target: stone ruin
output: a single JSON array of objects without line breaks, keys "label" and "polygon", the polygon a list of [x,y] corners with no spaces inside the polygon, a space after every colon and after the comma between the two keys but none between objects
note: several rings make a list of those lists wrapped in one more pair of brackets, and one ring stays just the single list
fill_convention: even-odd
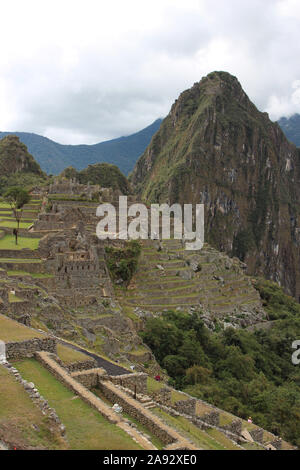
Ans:
[{"label": "stone ruin", "polygon": [[71,306],[78,307],[97,303],[97,299],[112,295],[112,289],[111,282],[107,267],[104,258],[104,246],[96,245],[92,236],[86,232],[82,223],[79,223],[75,229],[46,235],[41,241],[39,250],[45,261],[47,271],[53,274],[55,278],[55,294],[59,299],[61,303]]},{"label": "stone ruin", "polygon": [[39,214],[38,220],[34,223],[34,231],[55,231],[71,229],[77,226],[78,222],[82,222],[84,224],[88,223],[89,219],[88,215],[82,211],[79,207],[65,207],[59,204],[53,204],[50,212],[46,212]]},{"label": "stone ruin", "polygon": [[68,180],[64,180],[56,178],[53,184],[50,185],[49,190],[49,195],[60,194],[70,196],[82,196],[88,199],[92,199],[92,198],[95,193],[99,193],[100,189],[100,185],[94,185],[86,184],[88,185],[78,183],[75,178]]},{"label": "stone ruin", "polygon": [[8,300],[8,291],[6,287],[2,287],[1,289],[0,287],[0,312],[3,311],[4,311],[7,309],[9,301]]}]

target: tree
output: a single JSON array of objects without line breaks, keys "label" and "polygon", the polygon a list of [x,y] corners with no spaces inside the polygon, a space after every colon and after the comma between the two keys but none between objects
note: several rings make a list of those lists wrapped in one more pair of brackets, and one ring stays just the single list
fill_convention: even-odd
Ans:
[{"label": "tree", "polygon": [[186,383],[189,384],[193,385],[198,384],[204,384],[208,383],[211,375],[212,371],[208,369],[198,365],[194,365],[186,370]]},{"label": "tree", "polygon": [[12,187],[4,194],[4,198],[10,205],[17,224],[17,228],[15,228],[13,232],[15,236],[16,242],[16,246],[18,243],[18,235],[20,223],[22,216],[23,212],[22,207],[30,201],[30,196],[28,192],[22,188],[18,187]]}]

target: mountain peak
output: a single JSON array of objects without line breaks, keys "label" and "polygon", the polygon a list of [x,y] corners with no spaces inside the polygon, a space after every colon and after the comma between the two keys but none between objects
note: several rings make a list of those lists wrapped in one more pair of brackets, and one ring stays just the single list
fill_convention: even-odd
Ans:
[{"label": "mountain peak", "polygon": [[20,141],[18,136],[12,134],[4,137],[0,142],[0,164],[1,176],[5,176],[16,173],[21,171],[34,173],[40,176],[43,174],[40,167],[33,157],[28,151],[26,146]]},{"label": "mountain peak", "polygon": [[244,91],[238,79],[234,76],[227,72],[221,71],[215,71],[202,78],[199,82],[197,82],[189,89],[181,93],[179,97],[175,102],[170,113],[173,117],[173,123],[178,121],[179,116],[185,115],[189,118],[194,114],[199,114],[210,108],[224,115],[236,104],[245,111],[258,112],[255,106],[250,100]]},{"label": "mountain peak", "polygon": [[286,140],[278,125],[270,121],[267,114],[259,111],[245,93],[236,77],[224,72],[213,72],[181,94],[133,171],[132,182],[141,196],[150,202],[156,202],[205,204],[207,241],[222,251],[238,256],[248,264],[249,274],[262,275],[280,281],[287,291],[299,299],[300,295],[298,229],[300,225],[299,208],[300,192],[298,183],[300,175],[299,154],[297,149]]}]

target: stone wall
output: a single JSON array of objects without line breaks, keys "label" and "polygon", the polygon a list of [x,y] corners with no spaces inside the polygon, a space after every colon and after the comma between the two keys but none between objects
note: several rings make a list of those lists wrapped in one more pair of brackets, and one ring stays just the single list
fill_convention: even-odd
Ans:
[{"label": "stone wall", "polygon": [[170,444],[180,440],[181,437],[173,429],[166,425],[150,412],[147,410],[135,400],[131,398],[109,381],[100,381],[99,387],[103,394],[112,403],[117,403],[122,407],[124,411],[137,420],[146,427],[165,444]]},{"label": "stone wall", "polygon": [[30,312],[31,309],[34,310],[34,308],[30,302],[26,300],[22,300],[24,301],[13,302],[9,304],[9,309],[10,313],[14,316],[18,316],[20,315],[22,316]]},{"label": "stone wall", "polygon": [[12,270],[12,266],[15,271],[25,271],[31,273],[48,273],[45,270],[44,266],[42,263],[26,262],[27,263],[15,262],[12,263],[10,262],[1,263],[1,267],[6,270]]},{"label": "stone wall", "polygon": [[152,394],[153,397],[157,402],[162,404],[163,405],[168,407],[171,406],[172,402],[171,396],[172,394],[172,389],[169,387],[164,387],[157,391]]},{"label": "stone wall", "polygon": [[127,374],[116,376],[109,376],[109,380],[116,385],[120,385],[133,391],[138,393],[145,394],[147,393],[147,378],[148,378],[147,374],[143,373],[139,373],[133,374],[129,373],[131,374]]},{"label": "stone wall", "polygon": [[91,358],[83,361],[79,361],[71,363],[65,363],[55,354],[51,354],[51,352],[48,356],[55,361],[62,367],[68,371],[70,373],[74,373],[82,371],[88,371],[93,370],[97,367],[97,363],[95,359]]},{"label": "stone wall", "polygon": [[282,439],[280,438],[278,438],[276,439],[270,443],[275,449],[280,450],[282,449]]},{"label": "stone wall", "polygon": [[222,427],[222,428],[231,432],[238,435],[242,433],[243,424],[241,419],[237,418],[238,419],[234,419],[230,424],[223,426]]},{"label": "stone wall", "polygon": [[220,412],[218,411],[214,411],[207,413],[202,416],[201,415],[201,420],[202,420],[207,423],[214,426],[219,426],[220,422]]},{"label": "stone wall", "polygon": [[257,429],[249,430],[249,432],[251,436],[254,440],[255,441],[261,443],[263,442],[264,430],[261,428],[255,428]]},{"label": "stone wall", "polygon": [[186,414],[190,416],[195,416],[196,414],[196,406],[197,400],[194,398],[190,398],[192,399],[185,400],[181,400],[176,402],[174,406],[175,410],[181,413]]},{"label": "stone wall", "polygon": [[6,354],[8,360],[20,359],[34,357],[35,353],[39,351],[47,351],[56,354],[56,341],[54,338],[47,337],[43,338],[35,338],[19,342],[6,342]]},{"label": "stone wall", "polygon": [[85,370],[74,372],[71,373],[71,377],[72,377],[77,381],[84,386],[89,389],[96,388],[99,384],[99,379],[101,375],[101,378],[108,375],[104,369],[98,368],[94,368],[96,369]]},{"label": "stone wall", "polygon": [[81,362],[76,362],[69,364],[64,364],[64,365],[68,370],[70,372],[76,372],[89,370],[94,369],[97,367],[97,363],[96,360],[91,358],[90,360],[80,361]]},{"label": "stone wall", "polygon": [[5,286],[5,288],[0,288],[0,298],[1,298],[4,305],[7,306],[9,302],[8,299],[8,290]]},{"label": "stone wall", "polygon": [[1,258],[25,259],[38,259],[39,255],[38,250],[23,249],[19,250],[1,249]]},{"label": "stone wall", "polygon": [[103,401],[99,399],[85,387],[72,377],[71,377],[67,371],[63,368],[54,360],[49,357],[48,353],[43,351],[44,352],[37,352],[36,355],[37,360],[53,375],[65,386],[78,396],[84,401],[88,404],[94,408],[103,416],[111,422],[115,424],[120,421],[120,418],[115,414],[111,408],[106,405]]}]

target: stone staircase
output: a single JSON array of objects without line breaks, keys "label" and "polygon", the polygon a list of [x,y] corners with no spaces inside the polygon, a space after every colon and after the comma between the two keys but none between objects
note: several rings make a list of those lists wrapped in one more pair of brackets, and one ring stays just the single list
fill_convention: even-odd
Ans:
[{"label": "stone staircase", "polygon": [[117,388],[121,390],[128,395],[135,398],[144,408],[150,410],[156,407],[157,405],[150,396],[139,393],[135,394],[133,390],[130,389],[120,385],[116,385]]}]

